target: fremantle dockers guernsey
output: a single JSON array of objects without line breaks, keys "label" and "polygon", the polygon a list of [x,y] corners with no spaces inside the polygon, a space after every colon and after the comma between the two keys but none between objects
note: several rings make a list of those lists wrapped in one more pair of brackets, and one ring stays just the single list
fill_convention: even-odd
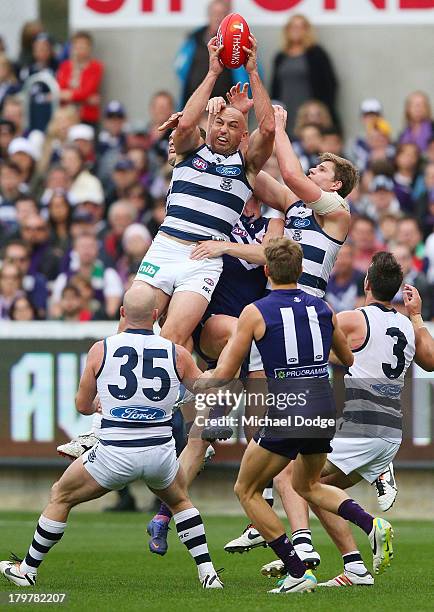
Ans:
[{"label": "fremantle dockers guernsey", "polygon": [[178,395],[180,383],[176,369],[175,345],[168,340],[154,334],[150,330],[128,329],[122,333],[106,338],[104,342],[104,360],[97,378],[97,391],[102,405],[102,418],[100,440],[103,445],[136,448],[147,446],[154,440],[156,446],[172,438],[172,411]]},{"label": "fremantle dockers guernsey", "polygon": [[404,385],[405,374],[415,355],[415,336],[412,324],[407,317],[399,313],[394,309],[387,309],[384,305],[375,303],[359,309],[365,316],[367,331],[365,342],[359,349],[353,350],[354,362],[345,378],[346,397],[343,418],[347,423],[344,431],[348,432],[350,423],[354,423],[354,433],[360,437],[377,437],[394,442],[399,442],[402,435],[401,393]]},{"label": "fremantle dockers guernsey", "polygon": [[207,145],[203,145],[175,166],[167,198],[167,215],[160,229],[167,234],[184,240],[197,241],[213,239],[229,240],[232,229],[240,217],[245,204],[253,194],[246,176],[243,158],[239,151],[229,156],[214,153]]},{"label": "fremantle dockers guernsey", "polygon": [[297,201],[286,212],[284,235],[292,240],[299,243],[303,251],[302,274],[297,285],[304,291],[312,295],[323,298],[326,290],[328,281],[334,265],[339,250],[343,243],[327,235],[316,220],[313,210],[307,207],[302,201]]}]

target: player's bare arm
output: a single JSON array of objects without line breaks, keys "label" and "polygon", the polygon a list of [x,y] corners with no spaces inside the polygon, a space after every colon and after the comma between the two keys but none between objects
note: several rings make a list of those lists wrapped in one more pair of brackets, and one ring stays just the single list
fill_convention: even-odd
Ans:
[{"label": "player's bare arm", "polygon": [[256,176],[272,153],[274,145],[275,127],[274,111],[268,94],[263,84],[259,75],[257,63],[257,40],[251,35],[250,40],[253,48],[242,47],[248,55],[248,60],[245,67],[249,75],[255,113],[257,119],[258,125],[257,129],[250,138],[249,145],[246,157],[246,166],[247,174],[250,184],[254,186]]},{"label": "player's bare arm", "polygon": [[179,120],[174,138],[174,144],[177,155],[181,156],[193,150],[200,145],[200,133],[198,127],[199,122],[202,115],[205,110],[216,81],[223,69],[219,59],[219,54],[222,48],[216,45],[217,40],[215,36],[208,44],[209,58],[209,70],[206,76],[200,85],[189,99]]},{"label": "player's bare arm", "polygon": [[403,293],[403,297],[406,308],[415,332],[415,342],[416,346],[415,361],[420,367],[427,371],[434,371],[434,340],[426,326],[421,315],[422,305],[422,301],[418,289],[406,283]]},{"label": "player's bare arm", "polygon": [[337,318],[336,314],[333,314],[333,320],[334,330],[332,340],[332,349],[334,354],[342,365],[346,367],[352,366],[354,361],[354,357],[348,340],[346,335],[340,325]]},{"label": "player's bare arm", "polygon": [[77,411],[85,415],[90,415],[95,413],[97,407],[94,403],[97,391],[97,386],[96,377],[104,358],[104,345],[103,341],[99,341],[91,347],[88,355],[85,368],[81,377],[75,400]]},{"label": "player's bare arm", "polygon": [[205,241],[198,244],[192,252],[191,259],[199,260],[203,259],[220,257],[223,255],[227,255],[241,259],[253,264],[265,265],[265,260],[264,249],[272,238],[282,237],[284,226],[283,220],[279,219],[271,219],[269,223],[267,231],[261,244],[243,244],[221,241]]},{"label": "player's bare arm", "polygon": [[179,376],[184,385],[191,391],[193,390],[193,386],[196,380],[202,375],[202,371],[198,367],[190,353],[182,345],[176,345],[176,365]]}]

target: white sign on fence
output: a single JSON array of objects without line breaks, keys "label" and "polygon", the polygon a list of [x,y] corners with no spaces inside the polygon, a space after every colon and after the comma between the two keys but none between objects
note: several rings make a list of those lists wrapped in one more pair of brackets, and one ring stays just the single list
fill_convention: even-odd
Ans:
[{"label": "white sign on fence", "polygon": [[[434,24],[434,0],[232,0],[232,11],[241,13],[252,26],[259,25],[282,26],[291,14],[303,12],[314,24]],[[177,26],[192,27],[204,24],[209,0],[70,0],[70,24],[73,29],[84,28],[109,28],[159,26]]]}]

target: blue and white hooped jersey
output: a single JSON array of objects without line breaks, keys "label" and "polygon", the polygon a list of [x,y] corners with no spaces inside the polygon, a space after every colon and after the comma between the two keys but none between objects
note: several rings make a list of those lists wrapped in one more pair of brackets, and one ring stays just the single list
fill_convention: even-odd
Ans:
[{"label": "blue and white hooped jersey", "polygon": [[154,334],[150,330],[130,329],[119,334],[106,338],[104,342],[104,360],[97,377],[97,391],[102,405],[102,418],[100,440],[104,444],[126,447],[137,447],[146,446],[148,438],[169,440],[172,435],[171,421],[173,408],[179,392],[180,382],[176,369],[176,358],[175,345],[168,340]]},{"label": "blue and white hooped jersey", "polygon": [[245,204],[253,194],[247,179],[242,155],[239,151],[228,156],[215,153],[205,144],[197,150],[191,153],[174,168],[167,200],[167,215],[160,229],[164,232],[177,238],[194,241],[207,240],[214,238],[228,240],[233,227],[239,219]]},{"label": "blue and white hooped jersey", "polygon": [[299,201],[292,205],[286,213],[284,235],[289,238],[299,243],[303,250],[303,271],[298,283],[300,288],[310,294],[323,298],[325,294],[329,278],[334,266],[338,252],[343,243],[327,235],[316,220],[313,210],[307,207],[303,202]]},{"label": "blue and white hooped jersey", "polygon": [[333,314],[329,306],[321,299],[308,294],[300,289],[286,290],[272,290],[267,296],[253,303],[260,312],[267,327],[264,336],[256,344],[261,356],[267,379],[292,380],[311,378],[321,378],[328,379],[328,360],[331,347],[334,328],[332,320]]}]

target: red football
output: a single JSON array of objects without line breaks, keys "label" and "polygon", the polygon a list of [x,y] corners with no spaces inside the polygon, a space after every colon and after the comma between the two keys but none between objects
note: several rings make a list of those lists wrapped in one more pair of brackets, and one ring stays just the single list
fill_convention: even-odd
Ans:
[{"label": "red football", "polygon": [[221,23],[217,35],[219,46],[224,46],[219,56],[222,64],[228,68],[236,69],[245,64],[247,60],[247,55],[243,49],[243,46],[250,48],[251,44],[249,40],[250,30],[246,20],[240,15],[236,13],[230,13]]}]

